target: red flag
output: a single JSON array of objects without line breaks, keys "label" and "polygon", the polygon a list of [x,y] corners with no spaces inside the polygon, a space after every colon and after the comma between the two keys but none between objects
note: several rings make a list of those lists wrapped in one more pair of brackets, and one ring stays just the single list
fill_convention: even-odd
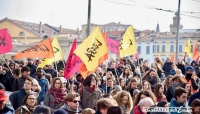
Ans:
[{"label": "red flag", "polygon": [[197,63],[200,57],[199,55],[196,59],[196,61]]},{"label": "red flag", "polygon": [[175,53],[173,53],[171,57],[171,62],[175,63]]},{"label": "red flag", "polygon": [[12,43],[10,36],[8,32],[8,29],[6,28],[1,30],[0,31],[0,54],[7,53],[7,52],[11,52],[12,50],[12,46],[13,48]]},{"label": "red flag", "polygon": [[72,45],[72,47],[69,54],[66,64],[65,70],[64,71],[64,75],[66,79],[69,79],[71,75],[77,72],[82,64],[82,62],[80,58],[76,55],[75,56],[74,51],[76,48],[76,39],[74,39],[74,41]]},{"label": "red flag", "polygon": [[198,46],[197,41],[194,46],[193,53],[193,59],[194,59],[198,58],[199,54],[198,50]]}]

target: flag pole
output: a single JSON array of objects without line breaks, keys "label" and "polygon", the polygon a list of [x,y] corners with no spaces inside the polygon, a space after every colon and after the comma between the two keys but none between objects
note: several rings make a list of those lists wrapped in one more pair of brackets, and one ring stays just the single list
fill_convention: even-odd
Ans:
[{"label": "flag pole", "polygon": [[57,76],[58,78],[58,73],[56,61],[55,56],[54,57],[54,64],[57,72]]}]

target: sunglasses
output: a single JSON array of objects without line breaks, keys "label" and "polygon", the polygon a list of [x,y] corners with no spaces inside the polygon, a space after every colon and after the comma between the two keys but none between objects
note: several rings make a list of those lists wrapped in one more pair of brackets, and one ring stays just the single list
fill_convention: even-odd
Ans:
[{"label": "sunglasses", "polygon": [[71,102],[76,103],[78,102],[80,105],[81,101],[77,100],[75,100]]}]

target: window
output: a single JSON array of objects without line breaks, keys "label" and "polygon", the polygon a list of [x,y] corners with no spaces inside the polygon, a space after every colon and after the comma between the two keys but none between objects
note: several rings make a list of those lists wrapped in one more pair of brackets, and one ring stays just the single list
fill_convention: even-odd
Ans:
[{"label": "window", "polygon": [[158,53],[159,51],[159,45],[153,45],[153,51],[154,53]]},{"label": "window", "polygon": [[165,58],[162,58],[162,62],[164,63],[165,62]]},{"label": "window", "polygon": [[200,51],[200,43],[198,46],[198,51]]},{"label": "window", "polygon": [[191,48],[191,52],[193,52],[193,45],[191,43],[191,47],[189,48]]},{"label": "window", "polygon": [[141,54],[141,46],[139,46],[137,47],[139,54]]},{"label": "window", "polygon": [[20,36],[25,36],[25,33],[24,32],[20,32],[19,35]]},{"label": "window", "polygon": [[162,45],[162,53],[165,53],[165,45]]},{"label": "window", "polygon": [[182,45],[179,45],[179,52],[182,52]]},{"label": "window", "polygon": [[174,52],[174,45],[170,45],[170,51],[171,53]]},{"label": "window", "polygon": [[146,46],[146,54],[150,54],[150,46]]}]

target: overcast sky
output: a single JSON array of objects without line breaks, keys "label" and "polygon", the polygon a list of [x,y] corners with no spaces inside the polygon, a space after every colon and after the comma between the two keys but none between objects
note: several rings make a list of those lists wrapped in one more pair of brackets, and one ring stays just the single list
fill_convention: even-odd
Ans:
[{"label": "overcast sky", "polygon": [[[134,26],[134,28],[141,30],[148,29],[155,30],[158,22],[160,23],[160,30],[164,32],[169,30],[169,25],[172,24],[172,19],[175,13],[172,13],[150,9],[148,10],[149,6],[156,8],[160,8],[168,10],[173,10],[173,11],[178,9],[178,0],[92,0],[91,17],[91,22],[98,24],[104,24],[112,22],[120,22],[124,24],[130,24]],[[87,16],[88,0],[0,0],[0,19],[7,17],[11,19],[21,20],[24,21],[38,23],[42,20],[42,24],[47,23],[54,26],[58,26],[61,25],[66,28],[76,29],[78,26],[81,30],[81,25],[87,23]],[[181,16],[181,23],[185,29],[193,29],[200,28],[200,4],[200,0],[181,0],[181,13],[186,13],[184,14],[195,16],[199,18],[190,17],[186,16]],[[195,12],[192,14],[184,12]],[[120,3],[128,4],[129,5],[118,4]],[[117,3],[110,3],[112,2],[119,2]]]}]

